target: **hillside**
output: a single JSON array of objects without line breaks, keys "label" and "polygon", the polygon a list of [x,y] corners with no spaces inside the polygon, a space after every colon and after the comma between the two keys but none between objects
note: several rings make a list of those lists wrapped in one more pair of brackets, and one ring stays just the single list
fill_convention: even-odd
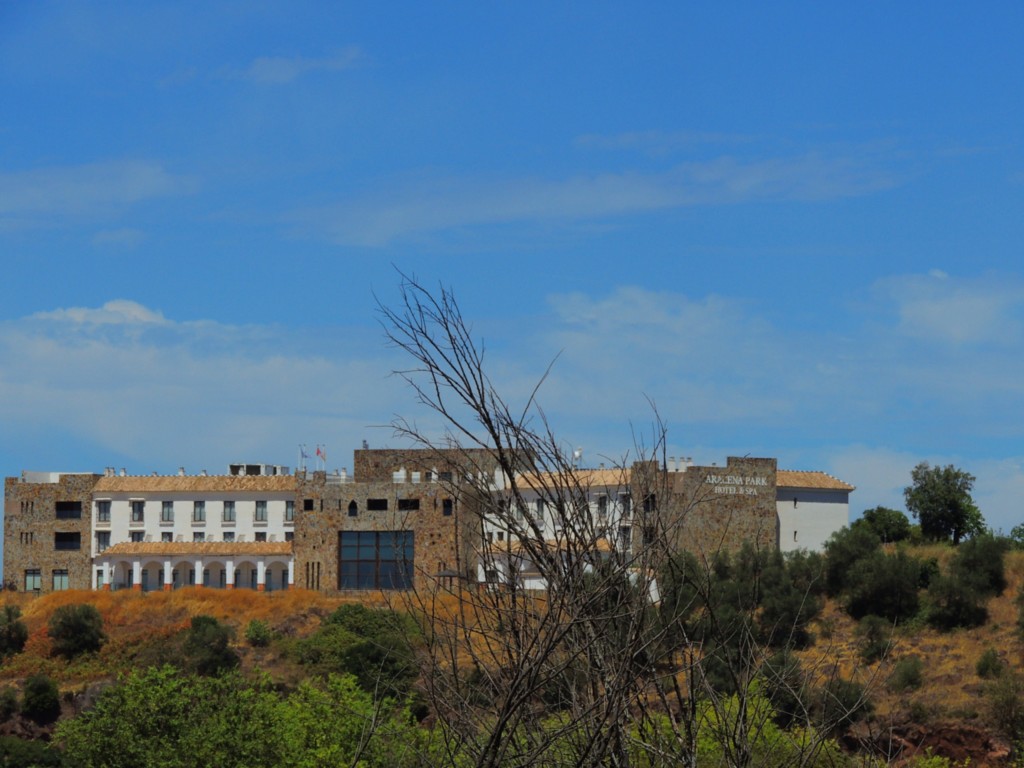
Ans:
[{"label": "hillside", "polygon": [[[28,675],[41,672],[56,680],[63,695],[65,717],[85,705],[98,685],[138,667],[159,663],[170,641],[185,629],[194,615],[211,615],[235,630],[234,646],[241,656],[243,670],[260,669],[279,685],[291,688],[307,673],[283,651],[287,639],[307,636],[320,626],[322,618],[343,604],[357,601],[300,590],[264,594],[241,590],[230,592],[205,589],[184,589],[173,592],[60,592],[37,597],[18,593],[5,593],[4,602],[17,604],[30,634],[24,652],[7,660],[0,669],[0,686],[19,686]],[[799,654],[804,665],[824,675],[833,669],[868,686],[875,713],[843,738],[849,749],[868,743],[883,754],[900,746],[917,752],[927,749],[959,761],[970,759],[972,765],[1000,764],[1007,759],[1009,747],[993,727],[987,691],[991,683],[976,675],[977,661],[991,648],[1010,669],[1020,669],[1022,643],[1018,636],[1016,596],[1024,583],[1024,552],[1010,552],[1006,561],[1009,588],[988,602],[989,620],[980,628],[941,633],[918,623],[897,630],[887,657],[870,665],[861,661],[855,623],[831,600],[813,627],[814,645]],[[108,640],[99,653],[69,662],[52,656],[45,625],[59,606],[82,602],[94,605],[102,615]],[[897,692],[889,681],[899,661],[916,656],[923,661],[921,687]],[[286,639],[264,648],[251,648],[244,639],[246,625],[255,619],[267,622],[277,637]],[[949,557],[948,548],[919,546],[914,554],[943,560]],[[9,722],[0,731],[25,736],[43,734]]]}]

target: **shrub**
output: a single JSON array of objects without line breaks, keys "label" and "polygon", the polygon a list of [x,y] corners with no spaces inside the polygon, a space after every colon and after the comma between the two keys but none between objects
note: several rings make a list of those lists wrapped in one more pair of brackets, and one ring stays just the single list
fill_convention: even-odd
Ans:
[{"label": "shrub", "polygon": [[214,676],[235,668],[239,663],[239,658],[229,645],[232,635],[231,629],[221,624],[213,616],[200,615],[192,618],[183,648],[187,668],[201,675]]},{"label": "shrub", "polygon": [[935,578],[928,590],[929,606],[926,619],[930,625],[941,630],[948,630],[959,627],[971,628],[984,624],[988,615],[983,598],[969,582],[964,582],[949,574]]},{"label": "shrub", "polygon": [[889,686],[892,691],[899,693],[920,688],[923,682],[923,673],[924,665],[922,659],[916,656],[911,656],[899,660],[895,665],[889,681]]},{"label": "shrub", "polygon": [[1024,738],[1024,682],[1014,673],[1008,670],[991,684],[986,693],[989,707],[989,713],[991,720],[1002,733],[1014,742],[1018,742]]},{"label": "shrub", "polygon": [[257,619],[253,619],[248,624],[245,631],[245,637],[247,642],[254,647],[265,647],[269,645],[272,638],[272,635],[268,624],[264,621]]},{"label": "shrub", "polygon": [[1010,545],[1007,539],[988,534],[972,538],[960,544],[950,564],[950,573],[961,582],[968,584],[981,595],[1001,595],[1007,584],[1004,568],[1004,556]]},{"label": "shrub", "polygon": [[893,543],[909,539],[911,534],[911,525],[905,514],[899,511],[881,506],[865,510],[861,518],[853,523],[852,527],[862,526],[871,531],[884,543]]},{"label": "shrub", "polygon": [[829,681],[820,693],[818,713],[821,726],[830,732],[836,733],[869,716],[873,710],[873,704],[867,696],[864,686],[856,682],[837,677]]},{"label": "shrub", "polygon": [[17,691],[11,686],[7,686],[0,690],[0,721],[6,722],[8,720],[19,711],[19,704]]},{"label": "shrub", "polygon": [[0,764],[6,768],[59,768],[65,765],[64,755],[60,750],[41,741],[27,740],[12,736],[0,736]]},{"label": "shrub", "polygon": [[835,596],[841,593],[851,584],[851,571],[856,563],[879,552],[881,543],[877,535],[866,527],[844,528],[832,535],[825,545],[826,557],[826,590],[829,596]]},{"label": "shrub", "polygon": [[103,620],[97,609],[90,604],[72,604],[58,607],[51,616],[48,625],[48,634],[51,640],[53,653],[71,659],[83,653],[98,651],[106,639],[103,629]]},{"label": "shrub", "polygon": [[30,719],[40,724],[47,724],[55,721],[60,715],[59,691],[55,683],[48,676],[41,674],[29,676],[24,685],[21,712]]},{"label": "shrub", "polygon": [[887,652],[890,646],[893,625],[884,618],[874,615],[868,615],[861,619],[856,630],[856,634],[860,642],[860,656],[867,663],[872,663],[882,658]]},{"label": "shrub", "polygon": [[28,637],[28,631],[24,623],[20,620],[21,612],[17,605],[7,604],[0,613],[0,656],[6,656],[20,652],[24,647]]},{"label": "shrub", "polygon": [[998,678],[1004,671],[1005,665],[999,656],[997,651],[992,648],[988,648],[983,652],[976,665],[976,672],[978,676],[984,679],[991,679]]},{"label": "shrub", "polygon": [[854,618],[859,619],[869,614],[881,616],[892,622],[904,621],[916,615],[920,606],[919,589],[921,566],[918,560],[901,551],[888,556],[879,551],[854,563],[848,577],[850,581],[846,606],[848,613]]}]

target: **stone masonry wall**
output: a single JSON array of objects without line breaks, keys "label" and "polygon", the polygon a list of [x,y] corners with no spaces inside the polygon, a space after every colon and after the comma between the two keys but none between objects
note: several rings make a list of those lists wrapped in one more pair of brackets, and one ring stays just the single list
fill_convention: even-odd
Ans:
[{"label": "stone masonry wall", "polygon": [[669,473],[669,481],[673,490],[672,497],[666,513],[669,517],[669,530],[675,534],[677,547],[709,558],[719,550],[735,551],[747,540],[760,549],[776,549],[778,545],[778,530],[776,504],[777,459],[729,457],[725,467],[691,466],[684,472]]},{"label": "stone masonry wall", "polygon": [[[25,571],[39,568],[41,592],[52,591],[54,569],[68,570],[68,588],[73,589],[89,589],[91,585],[91,524],[93,487],[100,476],[91,474],[60,474],[58,482],[25,482],[18,478],[6,478],[4,498],[4,583],[13,582],[19,590],[25,589]],[[76,550],[56,550],[54,534],[58,533],[79,533],[80,547]],[[76,519],[57,519],[56,505],[58,501],[81,503],[81,516]]]}]

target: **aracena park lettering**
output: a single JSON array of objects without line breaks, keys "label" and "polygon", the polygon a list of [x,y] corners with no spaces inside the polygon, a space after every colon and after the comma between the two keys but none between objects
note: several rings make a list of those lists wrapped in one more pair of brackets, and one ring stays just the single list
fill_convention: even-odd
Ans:
[{"label": "aracena park lettering", "polygon": [[768,484],[768,478],[761,476],[752,476],[729,474],[710,474],[705,478],[705,483],[713,486],[714,493],[719,494],[745,495],[756,496],[759,488],[766,488]]}]

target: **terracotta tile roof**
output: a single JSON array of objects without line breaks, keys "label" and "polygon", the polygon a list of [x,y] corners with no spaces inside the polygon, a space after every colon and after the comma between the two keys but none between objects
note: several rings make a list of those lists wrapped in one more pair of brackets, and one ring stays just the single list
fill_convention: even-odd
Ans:
[{"label": "terracotta tile roof", "polygon": [[244,476],[226,475],[185,475],[160,475],[156,476],[119,476],[103,477],[98,480],[93,493],[175,492],[295,492],[297,488],[297,478],[293,475],[248,475]]},{"label": "terracotta tile roof", "polygon": [[593,469],[578,469],[571,473],[555,473],[527,474],[518,476],[517,481],[527,488],[535,489],[542,488],[555,488],[568,486],[571,482],[584,489],[593,488],[628,488],[631,476],[631,470],[627,468],[616,467],[609,469],[605,468]]},{"label": "terracotta tile roof", "polygon": [[112,545],[97,557],[143,555],[183,556],[194,555],[211,555],[220,556],[243,555],[276,555],[290,556],[292,552],[292,542],[123,542]]},{"label": "terracotta tile roof", "polygon": [[826,473],[818,471],[805,471],[777,470],[776,484],[778,488],[791,488],[854,491],[855,487]]}]

